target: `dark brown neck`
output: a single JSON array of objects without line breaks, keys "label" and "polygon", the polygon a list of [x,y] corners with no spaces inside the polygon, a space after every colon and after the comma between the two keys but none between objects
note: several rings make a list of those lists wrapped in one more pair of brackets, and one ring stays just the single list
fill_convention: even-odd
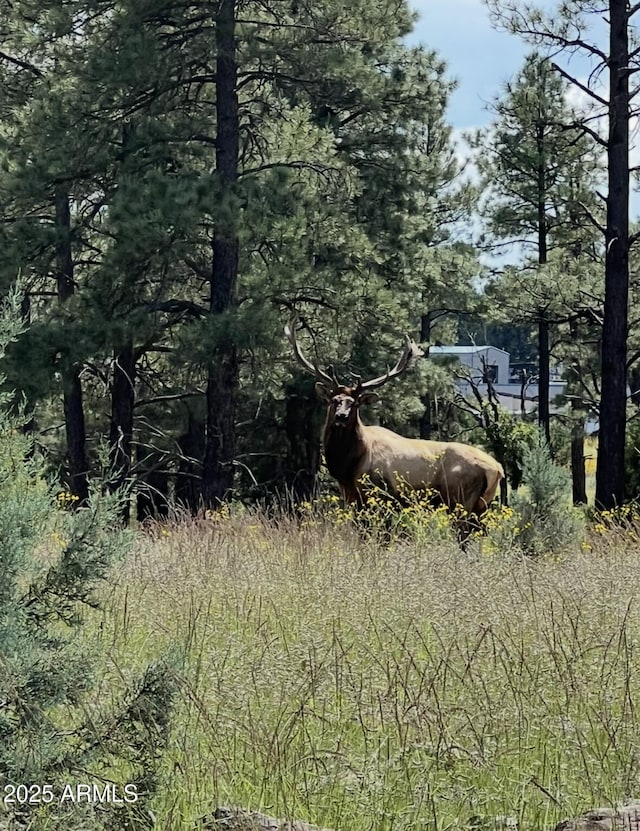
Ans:
[{"label": "dark brown neck", "polygon": [[366,451],[362,432],[363,424],[357,415],[354,424],[343,427],[335,427],[328,418],[324,426],[323,441],[326,462],[329,472],[340,484],[347,485],[352,483],[358,463]]}]

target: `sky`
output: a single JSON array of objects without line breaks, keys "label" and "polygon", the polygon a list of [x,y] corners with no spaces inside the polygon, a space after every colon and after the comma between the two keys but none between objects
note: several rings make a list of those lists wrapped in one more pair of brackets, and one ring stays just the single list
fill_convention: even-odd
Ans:
[{"label": "sky", "polygon": [[492,119],[485,106],[499,95],[506,82],[519,70],[530,47],[521,38],[493,29],[488,12],[482,0],[409,0],[411,6],[420,15],[408,43],[420,43],[434,50],[448,64],[448,75],[459,83],[451,98],[448,111],[448,120],[456,130],[482,126]]},{"label": "sky", "polygon": [[[484,0],[409,0],[410,6],[419,14],[414,30],[407,40],[411,44],[420,43],[434,50],[447,64],[449,77],[457,81],[458,87],[452,94],[447,118],[455,129],[461,130],[482,126],[493,120],[487,106],[503,93],[505,85],[522,67],[525,57],[535,48],[521,37],[496,28],[492,24]],[[573,54],[563,50],[554,54],[554,60],[572,75],[597,90],[607,81],[603,73],[588,80],[593,63],[579,50]],[[609,32],[598,14],[586,14],[581,34],[605,50]],[[536,0],[532,5],[552,15],[559,5],[559,0]],[[568,104],[583,106],[588,98],[572,86],[568,94]]]},{"label": "sky", "polygon": [[[411,44],[420,43],[436,52],[448,64],[447,76],[457,81],[457,89],[452,93],[447,112],[447,120],[454,129],[454,137],[459,140],[463,131],[487,125],[494,119],[487,106],[503,93],[505,84],[521,69],[526,55],[534,48],[522,38],[494,28],[483,0],[409,0],[409,4],[419,15],[413,31],[406,41]],[[587,81],[591,65],[586,58],[562,53],[555,57],[558,63],[583,82]],[[631,164],[640,166],[640,119],[635,119],[631,134]],[[595,15],[588,18],[590,28],[589,35],[601,46],[607,30]],[[580,108],[588,98],[573,86],[568,93],[568,103]],[[640,218],[640,194],[636,188],[631,199],[631,211],[634,219]],[[535,5],[549,11],[556,9],[559,0],[535,0]],[[458,143],[461,159],[467,153],[464,143]],[[596,84],[605,84],[606,76],[600,75]]]}]

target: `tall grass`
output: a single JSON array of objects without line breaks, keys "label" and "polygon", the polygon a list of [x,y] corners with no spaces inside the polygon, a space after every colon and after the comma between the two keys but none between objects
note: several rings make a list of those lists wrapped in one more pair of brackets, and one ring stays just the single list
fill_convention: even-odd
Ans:
[{"label": "tall grass", "polygon": [[119,576],[99,632],[111,665],[107,686],[174,642],[188,654],[181,679],[182,697],[165,766],[169,783],[154,807],[160,829],[193,828],[193,820],[219,804],[237,804],[346,831],[433,828],[550,828],[559,818],[593,806],[638,795],[640,770],[639,575],[637,544],[615,529],[597,535],[582,551],[563,558],[530,560],[508,552],[488,555],[480,542],[465,552],[446,539],[415,543],[406,540],[383,546],[345,526],[321,522],[304,525],[254,514],[181,522],[147,531]]}]

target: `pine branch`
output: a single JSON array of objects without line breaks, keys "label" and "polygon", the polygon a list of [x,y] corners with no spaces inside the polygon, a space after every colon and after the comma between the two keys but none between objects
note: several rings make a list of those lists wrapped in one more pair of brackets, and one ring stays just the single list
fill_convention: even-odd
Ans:
[{"label": "pine branch", "polygon": [[153,405],[164,402],[177,401],[192,397],[196,397],[205,395],[206,391],[201,389],[195,389],[197,390],[187,392],[172,394],[160,395],[150,398],[137,400],[134,404],[136,408]]},{"label": "pine branch", "polygon": [[287,162],[280,162],[266,163],[253,168],[248,168],[243,171],[242,177],[271,169],[294,169],[309,170],[324,175],[330,172],[339,172],[339,167],[311,162],[303,160],[294,160]]},{"label": "pine branch", "polygon": [[43,78],[44,74],[42,71],[32,64],[10,55],[4,52],[0,52],[0,60],[4,60],[19,68],[27,70],[39,78]]},{"label": "pine branch", "polygon": [[205,265],[203,265],[192,258],[187,256],[183,260],[184,264],[189,268],[199,277],[206,282],[210,281],[211,274],[210,269]]},{"label": "pine branch", "polygon": [[534,38],[540,41],[556,45],[562,49],[581,49],[593,56],[598,57],[603,64],[607,64],[608,59],[605,53],[595,45],[577,37],[573,38],[567,37],[558,32],[536,28],[521,10],[513,6],[507,9],[506,13],[501,11],[497,8],[500,4],[494,1],[488,4],[496,20],[504,22],[506,28],[514,33]]},{"label": "pine branch", "polygon": [[[552,62],[551,64],[552,68],[573,85],[577,87],[594,100],[606,107],[609,107],[609,102],[600,96],[583,83],[566,71],[556,63]],[[601,53],[603,60],[605,56]]]},{"label": "pine branch", "polygon": [[578,202],[579,206],[591,223],[604,235],[606,232],[606,226],[601,223],[587,206],[587,205],[582,202]]},{"label": "pine branch", "polygon": [[206,308],[193,302],[185,300],[172,299],[165,301],[156,301],[148,303],[143,307],[150,312],[167,312],[173,314],[178,314],[198,318],[207,317],[208,311]]}]

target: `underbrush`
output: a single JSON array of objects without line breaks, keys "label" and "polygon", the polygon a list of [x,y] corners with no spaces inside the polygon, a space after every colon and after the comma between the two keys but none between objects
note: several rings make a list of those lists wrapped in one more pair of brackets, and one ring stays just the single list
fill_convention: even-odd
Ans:
[{"label": "underbrush", "polygon": [[170,782],[153,807],[159,829],[185,829],[220,804],[235,804],[344,831],[439,828],[551,828],[560,817],[639,794],[640,611],[636,600],[640,586],[634,521],[591,529],[576,546],[551,556],[525,557],[513,541],[519,519],[515,514],[497,513],[496,527],[461,551],[437,510],[429,532],[393,534],[382,540],[349,521],[309,508],[301,519],[270,518],[257,511],[217,514],[147,529],[119,576],[99,631],[113,676],[126,677],[172,643],[187,654],[181,680],[181,700],[164,766]]}]

